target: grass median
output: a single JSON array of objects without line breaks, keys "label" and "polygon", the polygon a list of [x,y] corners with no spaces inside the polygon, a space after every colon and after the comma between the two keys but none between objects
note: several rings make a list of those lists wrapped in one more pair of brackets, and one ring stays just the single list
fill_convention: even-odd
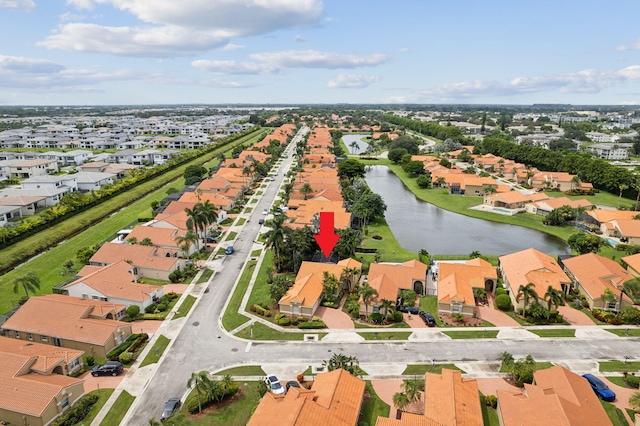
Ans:
[{"label": "grass median", "polygon": [[129,394],[127,391],[123,390],[114,403],[103,420],[100,424],[100,426],[119,426],[122,420],[133,403],[135,399],[135,397]]},{"label": "grass median", "polygon": [[155,363],[157,363],[168,346],[171,340],[163,335],[159,335],[157,339],[150,351],[147,354],[145,358],[140,365],[139,368]]}]

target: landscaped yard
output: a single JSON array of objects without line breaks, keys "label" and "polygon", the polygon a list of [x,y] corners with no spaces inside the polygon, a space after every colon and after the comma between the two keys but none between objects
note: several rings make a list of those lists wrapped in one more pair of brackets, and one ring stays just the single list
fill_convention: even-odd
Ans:
[{"label": "landscaped yard", "polygon": [[375,425],[376,421],[379,416],[385,417],[389,417],[390,410],[390,406],[380,399],[375,392],[371,383],[367,380],[365,389],[368,393],[370,397],[364,401],[358,425]]},{"label": "landscaped yard", "polygon": [[98,395],[99,399],[92,407],[86,417],[82,420],[73,426],[89,425],[95,418],[101,409],[114,391],[114,389],[101,389],[92,391],[86,394],[89,395]]},{"label": "landscaped yard", "polygon": [[111,408],[103,420],[100,424],[100,426],[119,426],[122,420],[133,403],[135,399],[135,397],[129,394],[127,391],[123,390],[116,400]]},{"label": "landscaped yard", "polygon": [[185,407],[182,409],[179,416],[176,420],[182,425],[206,426],[210,425],[231,426],[243,426],[247,424],[260,400],[260,395],[258,391],[259,382],[239,382],[239,387],[243,389],[243,395],[236,401],[221,408],[206,412],[206,414],[198,417],[188,415]]},{"label": "landscaped yard", "polygon": [[603,401],[600,401],[604,409],[614,426],[629,426],[629,424],[623,413],[621,409],[618,408],[611,403]]}]

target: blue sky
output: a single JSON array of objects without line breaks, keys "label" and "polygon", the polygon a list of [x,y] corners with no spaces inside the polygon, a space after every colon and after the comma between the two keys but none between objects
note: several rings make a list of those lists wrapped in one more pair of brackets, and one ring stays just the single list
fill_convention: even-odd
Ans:
[{"label": "blue sky", "polygon": [[343,0],[0,0],[0,105],[61,105],[219,103],[485,103],[508,104],[556,103],[589,104],[640,104],[640,28],[637,24],[640,1],[501,1]]}]

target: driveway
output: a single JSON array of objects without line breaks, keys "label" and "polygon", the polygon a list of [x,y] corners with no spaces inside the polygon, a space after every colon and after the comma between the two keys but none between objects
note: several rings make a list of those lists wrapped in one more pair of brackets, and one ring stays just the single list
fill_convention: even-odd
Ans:
[{"label": "driveway", "polygon": [[134,321],[131,323],[132,327],[132,333],[136,334],[141,333],[154,334],[162,323],[162,321],[154,320],[141,320],[139,321]]},{"label": "driveway", "polygon": [[189,286],[188,284],[165,284],[163,287],[164,294],[166,294],[170,292],[174,292],[178,294],[183,294]]},{"label": "driveway", "polygon": [[481,319],[485,320],[489,322],[498,327],[505,326],[520,326],[520,324],[511,317],[504,313],[500,311],[493,308],[493,305],[491,301],[488,306],[478,306],[477,308]]},{"label": "driveway", "polygon": [[354,324],[350,316],[339,309],[324,307],[319,307],[316,311],[315,315],[321,318],[328,328],[333,329],[354,329]]},{"label": "driveway", "polygon": [[115,377],[111,376],[103,376],[93,377],[90,371],[88,371],[79,376],[78,378],[84,380],[84,389],[85,393],[98,389],[115,389],[125,377],[128,371],[129,370],[125,368],[124,372],[119,375]]},{"label": "driveway", "polygon": [[579,310],[572,308],[568,306],[559,306],[557,310],[562,315],[564,320],[568,322],[570,325],[581,326],[594,326],[595,324],[586,314]]},{"label": "driveway", "polygon": [[616,399],[613,403],[616,407],[620,408],[625,415],[628,421],[633,425],[635,420],[634,418],[633,420],[627,415],[626,408],[629,408],[629,398],[635,393],[639,391],[636,389],[624,388],[613,383],[608,380],[602,376],[598,376],[612,390],[616,393]]}]

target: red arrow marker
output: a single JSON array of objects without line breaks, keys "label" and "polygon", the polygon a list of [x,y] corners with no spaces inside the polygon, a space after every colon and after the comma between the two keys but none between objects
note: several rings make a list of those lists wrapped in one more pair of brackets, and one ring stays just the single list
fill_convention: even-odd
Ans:
[{"label": "red arrow marker", "polygon": [[319,234],[315,234],[314,237],[321,249],[324,255],[328,258],[339,239],[339,235],[335,234],[334,223],[334,212],[320,212],[320,230]]}]

